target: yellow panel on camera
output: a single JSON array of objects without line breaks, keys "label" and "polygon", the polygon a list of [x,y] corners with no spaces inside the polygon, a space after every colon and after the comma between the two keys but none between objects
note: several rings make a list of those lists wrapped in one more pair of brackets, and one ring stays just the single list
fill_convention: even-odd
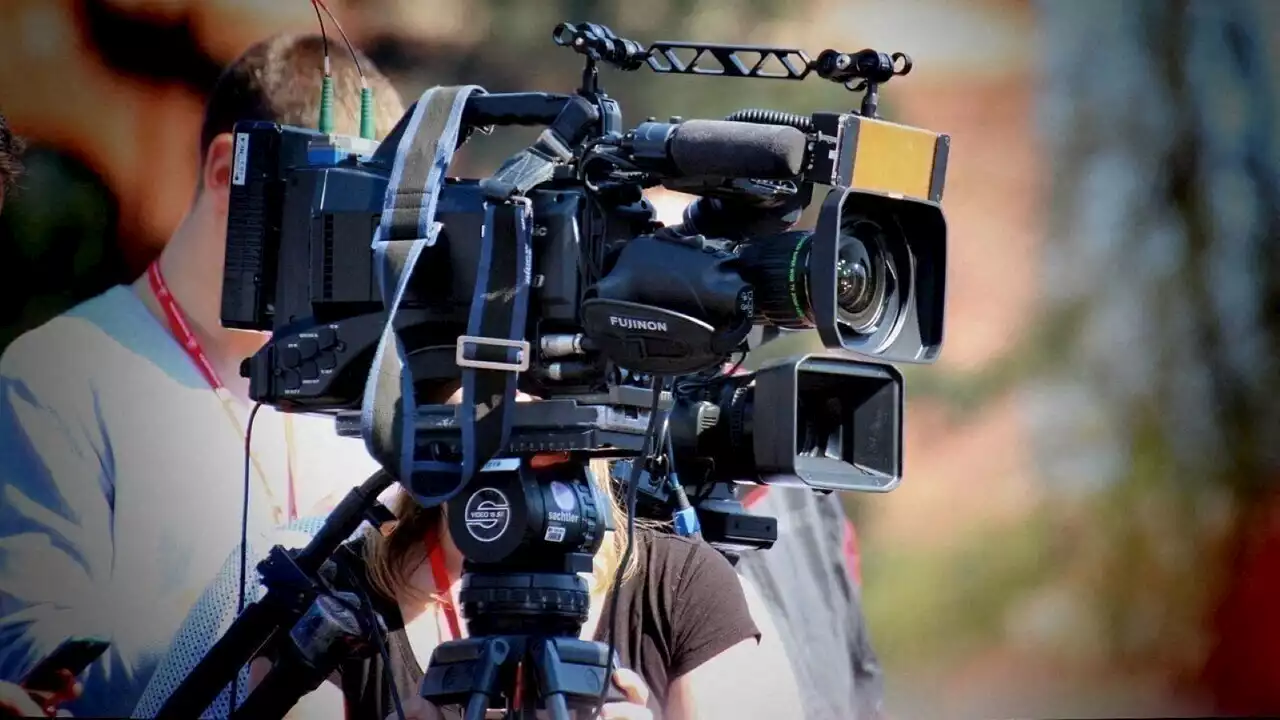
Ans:
[{"label": "yellow panel on camera", "polygon": [[943,189],[949,145],[948,136],[921,129],[880,120],[857,117],[852,129],[856,134],[851,188],[886,193],[895,193],[918,199],[940,202]]}]

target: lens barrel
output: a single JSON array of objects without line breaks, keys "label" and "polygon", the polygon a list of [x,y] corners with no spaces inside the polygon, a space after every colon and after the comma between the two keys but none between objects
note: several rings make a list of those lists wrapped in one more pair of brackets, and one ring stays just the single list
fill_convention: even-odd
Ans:
[{"label": "lens barrel", "polygon": [[739,251],[741,275],[755,288],[756,320],[785,329],[799,330],[813,328],[815,321],[811,291],[813,272],[835,273],[837,320],[853,334],[872,334],[887,314],[894,288],[895,271],[892,260],[885,249],[879,228],[873,223],[863,221],[850,228],[856,233],[840,233],[835,267],[814,267],[813,232],[795,231],[746,242]]},{"label": "lens barrel", "polygon": [[799,330],[813,327],[809,287],[809,279],[812,233],[805,231],[794,231],[750,241],[742,246],[739,252],[741,274],[755,289],[755,301],[756,319],[781,328]]}]

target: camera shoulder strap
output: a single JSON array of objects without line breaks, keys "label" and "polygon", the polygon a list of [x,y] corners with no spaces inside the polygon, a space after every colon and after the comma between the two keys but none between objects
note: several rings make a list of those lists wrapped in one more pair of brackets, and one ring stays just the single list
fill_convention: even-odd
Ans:
[{"label": "camera shoulder strap", "polygon": [[384,209],[372,243],[376,279],[388,317],[377,346],[362,401],[361,421],[362,435],[369,453],[427,508],[445,502],[461,488],[456,468],[447,473],[428,467],[415,467],[415,429],[417,416],[412,377],[408,371],[404,348],[396,330],[396,317],[422,251],[435,243],[440,227],[434,220],[437,200],[462,129],[462,114],[469,96],[485,91],[477,86],[429,88],[418,100],[398,144],[384,201]]},{"label": "camera shoulder strap", "polygon": [[483,466],[509,443],[511,427],[511,406],[516,400],[518,375],[529,368],[531,350],[525,336],[532,271],[533,209],[527,193],[540,184],[553,179],[558,159],[569,159],[573,155],[551,128],[544,131],[536,143],[507,160],[492,177],[480,182],[485,198],[485,220],[474,293],[466,335],[458,339],[456,363],[462,368],[463,390],[462,424],[463,450],[462,485],[466,485]]},{"label": "camera shoulder strap", "polygon": [[508,444],[511,427],[511,406],[516,400],[518,374],[529,368],[531,348],[525,337],[532,268],[532,203],[527,197],[515,197],[502,201],[487,199],[484,206],[485,220],[474,292],[466,335],[458,339],[456,362],[462,369],[463,395],[460,420],[463,440],[462,484],[466,485],[483,466]]}]

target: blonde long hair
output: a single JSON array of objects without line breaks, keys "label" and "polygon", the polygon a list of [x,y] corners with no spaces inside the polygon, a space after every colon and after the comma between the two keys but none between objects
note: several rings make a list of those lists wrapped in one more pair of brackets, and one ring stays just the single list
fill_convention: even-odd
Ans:
[{"label": "blonde long hair", "polygon": [[[414,571],[425,559],[424,538],[440,538],[444,514],[441,507],[424,509],[402,490],[393,501],[391,509],[396,518],[395,526],[385,534],[374,529],[366,531],[364,549],[368,578],[373,587],[386,598],[398,598],[406,591]],[[592,594],[604,596],[611,589],[627,545],[627,515],[612,490],[609,463],[603,460],[591,460],[590,467],[593,481],[609,499],[609,509],[615,530],[606,534],[600,551],[596,554],[593,570]],[[626,581],[636,573],[638,552],[633,551],[621,578]],[[438,593],[448,592],[446,588],[435,588]],[[642,524],[638,519],[635,525],[639,528]]]}]

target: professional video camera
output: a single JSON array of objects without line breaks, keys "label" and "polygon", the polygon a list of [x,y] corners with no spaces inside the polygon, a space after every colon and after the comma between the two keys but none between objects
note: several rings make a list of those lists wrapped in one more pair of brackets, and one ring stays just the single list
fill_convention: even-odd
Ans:
[{"label": "professional video camera", "polygon": [[[598,26],[558,26],[554,41],[588,56],[589,66],[578,94],[476,94],[465,104],[462,133],[513,125],[548,126],[531,152],[542,172],[526,195],[533,205],[528,321],[499,346],[466,332],[477,290],[486,194],[495,181],[447,180],[434,211],[443,229],[422,252],[420,272],[408,288],[397,319],[412,379],[420,386],[452,378],[489,355],[518,374],[519,388],[545,401],[516,408],[508,451],[555,449],[610,456],[631,456],[640,450],[647,399],[633,387],[637,375],[695,374],[717,367],[742,346],[754,322],[788,330],[816,328],[824,344],[888,361],[932,362],[942,346],[946,225],[940,208],[949,138],[876,118],[877,86],[911,69],[904,55],[825,51],[813,62],[800,50],[667,42],[645,49]],[[232,188],[222,316],[227,327],[273,331],[273,339],[246,366],[253,399],[282,409],[342,414],[351,433],[386,314],[370,237],[383,216],[383,201],[406,126],[403,121],[381,145],[265,123],[237,127],[236,177]],[[862,399],[899,394],[893,370],[829,358],[768,371],[748,381],[702,378],[702,391],[674,398],[675,450],[695,452],[688,469],[752,446],[755,463],[709,479],[804,484],[827,490],[889,490],[900,474],[896,415],[848,431],[841,444],[831,434],[853,422]],[[813,74],[866,92],[861,113],[816,113],[810,117],[746,110],[725,121],[646,122],[627,131],[618,104],[598,89],[596,65],[702,75],[707,57],[720,61],[723,76],[764,77],[764,61],[776,58],[796,81]],[[658,184],[703,196],[689,211],[683,239],[661,232],[640,191]],[[418,407],[419,447],[458,451],[460,413],[455,407]],[[834,382],[844,404],[817,452],[813,412],[832,403],[813,401]],[[816,185],[831,185],[814,232],[787,231]],[[762,422],[739,417],[751,391],[770,394],[780,414]],[[712,397],[739,403],[716,412],[706,405]],[[874,411],[897,413],[892,399]],[[697,53],[693,63],[679,60],[682,50]],[[697,422],[675,422],[696,409]],[[809,447],[795,447],[806,432]]]},{"label": "professional video camera", "polygon": [[[629,510],[643,490],[648,509],[674,503],[677,531],[703,533],[724,551],[772,545],[777,527],[740,510],[734,481],[806,486],[818,490],[892,490],[901,476],[902,379],[890,362],[933,362],[942,344],[946,229],[940,206],[949,141],[946,136],[885,121],[877,115],[878,87],[912,67],[904,54],[825,51],[815,60],[795,49],[661,42],[646,48],[595,24],[559,25],[553,40],[587,57],[582,85],[574,94],[489,94],[475,87],[429,90],[381,144],[267,123],[237,124],[222,309],[225,326],[273,333],[270,343],[242,366],[254,400],[289,411],[334,413],[340,434],[361,435],[385,469],[342,502],[316,540],[297,555],[277,548],[260,568],[274,602],[256,602],[166,706],[172,713],[208,705],[216,667],[239,666],[294,623],[331,630],[294,638],[294,665],[258,688],[239,712],[251,717],[278,716],[333,669],[335,642],[317,651],[311,638],[360,635],[355,619],[305,582],[362,522],[379,491],[398,481],[425,507],[448,503],[451,534],[467,560],[462,603],[473,638],[437,648],[421,692],[434,703],[466,703],[468,717],[481,717],[520,671],[537,675],[538,703],[558,716],[603,699],[613,652],[577,639],[589,598],[581,578],[610,525],[605,500],[584,462],[592,457],[629,461]],[[597,86],[600,64],[631,71],[801,80],[812,74],[864,93],[860,111],[807,116],[747,109],[722,120],[654,121],[626,129],[619,106]],[[545,126],[537,141],[485,180],[445,179],[451,153],[474,132],[515,125]],[[724,372],[735,353],[745,353],[765,326],[776,332],[815,329],[829,353],[787,359],[742,376]],[[679,227],[661,227],[641,191],[658,185],[699,195]],[[461,405],[416,405],[414,396],[461,379]],[[791,230],[818,185],[829,185],[814,231]],[[531,456],[565,452],[575,463],[555,472],[533,469]],[[517,388],[540,399],[514,404]],[[776,59],[784,73],[763,70]]]}]

